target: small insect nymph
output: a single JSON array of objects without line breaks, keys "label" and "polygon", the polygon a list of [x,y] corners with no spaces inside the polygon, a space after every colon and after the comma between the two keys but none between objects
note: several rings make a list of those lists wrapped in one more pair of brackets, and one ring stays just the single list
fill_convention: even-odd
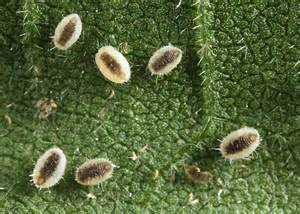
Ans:
[{"label": "small insect nymph", "polygon": [[170,73],[173,69],[177,67],[177,65],[181,62],[182,56],[182,50],[176,47],[169,45],[167,46],[162,47],[156,51],[150,59],[148,65],[148,67],[152,74],[159,75],[164,75]]},{"label": "small insect nymph", "polygon": [[260,142],[260,136],[257,130],[253,128],[247,127],[243,127],[245,128],[242,128],[232,132],[222,140],[222,142],[220,145],[220,150],[224,158],[232,160],[239,159],[241,159],[249,157],[256,149],[259,146]]},{"label": "small insect nymph", "polygon": [[82,23],[80,18],[78,14],[70,14],[62,19],[55,29],[54,40],[53,40],[55,45],[58,49],[65,50],[71,47],[79,38],[82,31]]},{"label": "small insect nymph", "polygon": [[190,180],[196,183],[201,182],[207,182],[211,180],[212,179],[212,175],[208,172],[204,171],[203,173],[198,167],[191,165],[186,165],[184,168],[185,173]]},{"label": "small insect nymph", "polygon": [[58,183],[61,178],[63,177],[67,161],[65,155],[61,149],[57,148],[53,148],[48,150],[38,159],[38,160],[33,171],[32,178],[33,176],[33,182],[37,188],[48,188],[53,186]]},{"label": "small insect nymph", "polygon": [[75,179],[79,184],[86,185],[95,185],[99,184],[112,177],[113,169],[115,166],[109,160],[101,159],[92,159],[94,160],[89,160],[82,164],[76,171],[75,175]]},{"label": "small insect nymph", "polygon": [[124,83],[130,80],[131,72],[129,64],[127,60],[123,55],[122,53],[121,53],[111,46],[106,46],[99,49],[97,55],[96,53],[95,60],[97,65],[102,74],[109,80],[116,83]]}]

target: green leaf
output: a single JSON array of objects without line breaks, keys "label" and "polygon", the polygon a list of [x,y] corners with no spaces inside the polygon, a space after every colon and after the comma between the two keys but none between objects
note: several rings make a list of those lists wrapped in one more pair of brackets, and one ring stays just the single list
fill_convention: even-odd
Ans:
[{"label": "green leaf", "polygon": [[[0,210],[4,212],[28,212],[71,213],[75,212],[102,213],[156,213],[227,212],[296,212],[300,204],[298,199],[300,179],[299,174],[300,149],[298,145],[300,134],[299,39],[297,2],[292,0],[264,3],[257,2],[189,1],[150,0],[74,1],[15,0],[0,3],[0,72],[1,85],[0,132]],[[245,125],[257,128],[263,138],[262,144],[251,161],[226,162],[214,148],[219,146],[219,140],[231,131]],[[55,145],[64,150],[68,161],[64,179],[49,192],[36,189],[31,183],[29,177],[38,158],[45,150]],[[116,85],[104,79],[93,61],[97,49],[105,45],[111,45],[117,48],[125,55],[132,67],[132,78],[128,84]],[[114,176],[100,187],[84,187],[74,181],[74,171],[85,160],[98,157],[109,159],[120,168],[115,169]],[[170,43],[184,50],[184,60],[172,74],[158,79],[145,68],[151,55],[157,48]],[[79,13],[83,23],[83,32],[77,43],[67,51],[54,50],[51,37],[58,22],[69,13]],[[216,181],[202,184],[193,184],[184,176],[183,164],[197,165],[202,169],[209,172],[224,183],[222,188]],[[44,97],[55,99],[58,106],[57,112],[44,121],[36,117],[35,102]],[[148,149],[134,161],[128,157],[147,145]],[[200,203],[193,204],[188,201],[190,192]],[[93,193],[97,199],[87,199],[87,193]],[[157,169],[160,176],[154,178]]]}]

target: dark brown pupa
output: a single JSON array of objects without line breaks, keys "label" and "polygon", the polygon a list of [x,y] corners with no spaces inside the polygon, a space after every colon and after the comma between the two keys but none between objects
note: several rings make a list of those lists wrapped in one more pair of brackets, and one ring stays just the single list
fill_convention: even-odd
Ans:
[{"label": "dark brown pupa", "polygon": [[203,173],[198,167],[190,165],[186,165],[184,168],[185,173],[189,179],[196,183],[201,182],[207,182],[211,180],[212,179],[212,175],[209,173],[205,171]]},{"label": "dark brown pupa", "polygon": [[58,183],[61,178],[63,177],[67,161],[65,156],[62,150],[58,148],[53,148],[48,150],[38,159],[38,160],[33,171],[32,178],[33,176],[33,182],[37,188],[48,188],[53,186]]},{"label": "dark brown pupa", "polygon": [[86,185],[97,185],[112,177],[113,170],[114,166],[111,161],[104,159],[92,159],[94,160],[89,160],[82,164],[76,171],[75,175],[75,179],[79,184]]},{"label": "dark brown pupa", "polygon": [[182,53],[181,49],[178,48],[171,45],[166,46],[162,47],[155,52],[150,59],[148,65],[148,67],[152,74],[159,75],[164,75],[170,73],[173,69],[177,67],[177,66],[181,61],[182,57]]},{"label": "dark brown pupa", "polygon": [[261,140],[260,141],[260,136],[257,130],[253,128],[249,127],[244,127],[242,128],[232,132],[223,139],[221,144],[220,145],[220,150],[223,157],[227,159],[233,160],[246,158],[250,156],[256,149],[259,145]]},{"label": "dark brown pupa", "polygon": [[78,14],[70,14],[62,19],[60,23],[57,26],[55,30],[54,39],[54,43],[57,48],[63,50],[65,50],[71,47],[79,38],[82,31],[82,23],[80,18]]}]

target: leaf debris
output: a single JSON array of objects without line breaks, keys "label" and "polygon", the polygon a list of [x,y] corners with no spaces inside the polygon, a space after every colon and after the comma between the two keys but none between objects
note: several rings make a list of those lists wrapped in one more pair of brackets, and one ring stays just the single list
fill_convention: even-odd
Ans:
[{"label": "leaf debris", "polygon": [[145,146],[138,150],[138,154],[142,154],[145,153],[146,149],[147,151],[148,145],[145,145]]},{"label": "leaf debris", "polygon": [[100,117],[102,117],[103,116],[105,111],[108,104],[108,101],[114,97],[115,95],[115,91],[112,89],[110,94],[106,99],[103,106],[99,112],[97,116]]},{"label": "leaf debris", "polygon": [[159,176],[159,171],[157,170],[155,170],[154,175],[154,179],[157,179]]},{"label": "leaf debris", "polygon": [[38,109],[36,115],[37,115],[39,119],[44,119],[48,118],[51,114],[55,113],[57,109],[57,105],[54,100],[55,99],[50,99],[50,100],[47,98],[40,98],[42,99],[38,100],[35,106]]},{"label": "leaf debris", "polygon": [[203,182],[207,182],[211,180],[212,180],[213,176],[208,172],[206,171],[202,172],[198,167],[191,165],[187,165],[183,167],[186,174],[189,179],[196,183]]},{"label": "leaf debris", "polygon": [[138,157],[135,152],[132,152],[132,155],[129,157],[128,158],[134,161],[137,160]]},{"label": "leaf debris", "polygon": [[176,5],[175,9],[178,9],[181,5],[182,4],[182,0],[179,0],[178,4]]},{"label": "leaf debris", "polygon": [[138,149],[137,153],[133,151],[131,156],[129,157],[128,158],[134,161],[138,159],[138,157],[142,155],[144,153],[145,153],[148,147],[148,145],[145,145],[145,146],[139,149]]},{"label": "leaf debris", "polygon": [[198,203],[199,203],[199,199],[194,199],[194,196],[192,192],[188,194],[188,200],[189,204],[194,205]]},{"label": "leaf debris", "polygon": [[85,195],[87,196],[86,197],[89,199],[96,199],[97,198],[93,193],[89,193]]},{"label": "leaf debris", "polygon": [[218,196],[218,201],[222,200],[221,199],[221,195],[223,191],[223,189],[221,189],[218,191],[217,198]]},{"label": "leaf debris", "polygon": [[219,187],[224,188],[224,182],[219,178],[217,178],[216,182]]},{"label": "leaf debris", "polygon": [[12,123],[11,117],[7,114],[5,114],[4,117],[10,126]]}]

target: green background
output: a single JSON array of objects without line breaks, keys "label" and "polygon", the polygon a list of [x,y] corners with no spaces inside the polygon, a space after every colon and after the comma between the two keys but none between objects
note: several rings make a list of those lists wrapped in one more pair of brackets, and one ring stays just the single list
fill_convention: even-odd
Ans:
[{"label": "green background", "polygon": [[[259,2],[261,1],[196,1],[144,0],[80,1],[10,0],[0,2],[0,79],[0,121],[0,211],[13,213],[30,212],[69,213],[73,212],[134,213],[146,213],[241,212],[282,213],[299,211],[300,203],[300,154],[299,139],[300,135],[299,22],[299,5],[296,0]],[[231,164],[223,159],[218,152],[211,149],[219,146],[219,140],[230,132],[245,125],[257,128],[264,140],[251,161],[237,161]],[[35,162],[43,152],[55,145],[64,150],[68,160],[64,179],[49,192],[37,190],[29,181]],[[94,56],[98,49],[105,45],[111,45],[119,49],[127,58],[132,68],[132,77],[128,84],[118,85],[105,80],[95,65]],[[96,157],[107,158],[119,166],[114,173],[114,177],[99,187],[84,187],[74,182],[74,170],[85,160]],[[173,74],[157,79],[145,68],[151,55],[157,48],[170,43],[184,50],[183,61]],[[82,19],[83,31],[79,40],[71,49],[64,51],[54,49],[50,38],[54,33],[55,27],[62,18],[71,13],[78,13]],[[183,164],[195,164],[225,182],[223,188],[214,183],[193,184],[184,176]],[[46,120],[41,120],[36,117],[35,103],[43,97],[54,98],[58,106],[57,112]],[[127,158],[147,144],[148,150],[135,161]],[[193,205],[189,203],[187,195],[192,192],[199,203]],[[86,196],[90,191],[98,198],[90,201]],[[6,114],[13,120],[11,125],[5,118]],[[159,177],[154,179],[155,170],[159,171]],[[113,90],[116,96],[107,99]]]}]

